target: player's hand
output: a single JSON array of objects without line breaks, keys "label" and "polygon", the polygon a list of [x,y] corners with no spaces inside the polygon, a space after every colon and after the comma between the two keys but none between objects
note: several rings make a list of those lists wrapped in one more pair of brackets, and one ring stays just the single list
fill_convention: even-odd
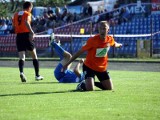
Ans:
[{"label": "player's hand", "polygon": [[117,48],[121,48],[123,45],[120,43],[116,43],[115,47]]},{"label": "player's hand", "polygon": [[61,72],[63,72],[67,69],[68,65],[64,65],[62,69],[61,68]]},{"label": "player's hand", "polygon": [[30,39],[33,40],[34,40],[35,34],[34,33],[30,33]]},{"label": "player's hand", "polygon": [[121,48],[123,46],[120,42],[118,47]]},{"label": "player's hand", "polygon": [[78,62],[83,63],[84,63],[84,59],[82,59]]},{"label": "player's hand", "polygon": [[115,42],[115,46],[113,47],[120,48],[122,47],[122,44],[120,43]]}]

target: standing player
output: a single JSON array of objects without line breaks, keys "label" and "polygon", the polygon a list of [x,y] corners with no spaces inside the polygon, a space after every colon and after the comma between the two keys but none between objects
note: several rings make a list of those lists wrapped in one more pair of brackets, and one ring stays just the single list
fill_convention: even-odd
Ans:
[{"label": "standing player", "polygon": [[[80,73],[80,66],[83,62],[83,59],[79,61],[79,62],[75,67],[73,71],[71,69],[70,71],[71,64],[67,65],[67,69],[66,70],[62,72],[61,69],[63,68],[63,64],[64,66],[70,59],[72,57],[70,53],[64,50],[60,45],[60,41],[53,41],[51,44],[55,51],[58,55],[60,57],[60,61],[56,68],[55,67],[54,74],[55,78],[61,83],[73,83],[82,82],[80,81],[84,80],[84,76],[83,73]],[[51,39],[53,39],[52,37]]]},{"label": "standing player", "polygon": [[[87,51],[87,55],[83,65],[83,73],[85,73],[85,85],[83,81],[80,85],[83,90],[92,91],[94,90],[94,85],[102,89],[103,90],[112,90],[113,88],[112,82],[109,76],[107,71],[108,59],[108,53],[110,46],[117,47],[121,47],[122,45],[122,44],[115,42],[113,37],[109,36],[108,35],[109,29],[109,25],[107,21],[101,21],[99,24],[99,34],[98,34],[93,37],[89,38],[86,44],[74,55],[73,55],[71,59],[64,65],[63,70],[65,70],[67,66],[83,53],[86,51]],[[100,82],[95,82],[94,84],[94,79],[96,75]]]},{"label": "standing player", "polygon": [[33,65],[35,69],[35,79],[38,80],[42,80],[43,78],[43,77],[39,75],[39,62],[37,56],[36,51],[33,40],[34,36],[34,32],[31,27],[31,11],[33,7],[32,3],[30,2],[25,2],[23,5],[23,11],[20,11],[14,14],[13,21],[13,26],[15,30],[16,35],[17,33],[16,39],[16,43],[19,56],[19,60],[18,65],[19,65],[20,77],[22,82],[26,82],[26,78],[24,74],[23,69],[25,58],[25,51],[28,50],[32,57],[33,61]]}]

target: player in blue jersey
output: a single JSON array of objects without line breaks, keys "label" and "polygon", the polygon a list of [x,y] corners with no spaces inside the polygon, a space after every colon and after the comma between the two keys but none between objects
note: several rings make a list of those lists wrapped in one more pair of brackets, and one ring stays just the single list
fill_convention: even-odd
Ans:
[{"label": "player in blue jersey", "polygon": [[60,58],[60,61],[56,68],[55,67],[54,74],[55,78],[61,83],[78,83],[82,81],[83,79],[84,81],[84,77],[83,73],[81,73],[79,69],[81,64],[83,64],[83,59],[79,61],[73,70],[74,71],[70,70],[71,64],[66,67],[68,68],[64,71],[62,71],[63,65],[64,65],[69,61],[72,56],[69,52],[65,51],[60,45],[60,41],[54,41],[50,43],[52,44],[51,45],[54,49],[57,54]]}]

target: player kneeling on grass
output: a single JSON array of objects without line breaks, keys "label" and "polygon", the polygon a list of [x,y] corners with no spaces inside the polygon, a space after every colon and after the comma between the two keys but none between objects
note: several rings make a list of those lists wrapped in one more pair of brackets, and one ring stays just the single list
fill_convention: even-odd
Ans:
[{"label": "player kneeling on grass", "polygon": [[[102,89],[103,90],[112,90],[113,88],[112,82],[109,76],[107,71],[108,59],[108,53],[110,46],[117,47],[121,47],[122,45],[122,44],[115,42],[113,37],[108,35],[109,29],[109,25],[107,21],[101,21],[99,24],[99,34],[95,35],[95,36],[88,39],[86,44],[75,54],[72,57],[64,66],[63,69],[64,71],[71,62],[72,62],[83,53],[87,51],[87,55],[83,65],[83,72],[85,75],[85,83],[84,81],[79,84],[80,87],[87,91],[93,91],[94,89],[94,85]],[[96,75],[100,82],[94,82],[94,78]]]},{"label": "player kneeling on grass", "polygon": [[83,59],[79,61],[77,65],[75,67],[73,71],[71,69],[70,71],[71,64],[68,65],[66,70],[62,72],[61,70],[62,70],[64,64],[66,64],[70,59],[72,57],[70,53],[64,50],[60,45],[60,41],[55,41],[51,42],[51,44],[55,51],[58,55],[60,57],[60,61],[56,68],[55,67],[54,74],[55,78],[61,83],[73,83],[82,82],[80,81],[84,80],[84,76],[82,72],[81,74],[79,68],[81,67],[79,66],[83,63]]}]

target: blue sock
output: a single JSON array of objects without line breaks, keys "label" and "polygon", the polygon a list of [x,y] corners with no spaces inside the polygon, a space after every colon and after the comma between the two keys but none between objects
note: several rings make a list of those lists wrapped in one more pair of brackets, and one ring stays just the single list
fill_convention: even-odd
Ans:
[{"label": "blue sock", "polygon": [[54,42],[51,43],[51,44],[55,50],[55,51],[58,55],[60,58],[60,60],[62,60],[64,56],[63,55],[65,50],[60,46],[56,43]]}]

